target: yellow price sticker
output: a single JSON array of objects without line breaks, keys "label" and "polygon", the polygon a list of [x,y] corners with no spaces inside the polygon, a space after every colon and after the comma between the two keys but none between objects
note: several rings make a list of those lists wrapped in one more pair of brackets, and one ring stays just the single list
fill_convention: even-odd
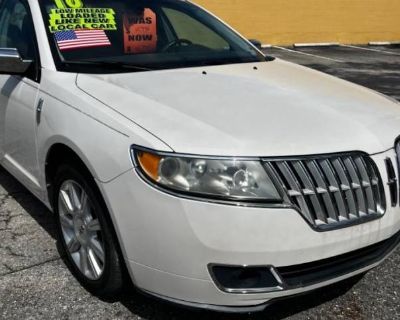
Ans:
[{"label": "yellow price sticker", "polygon": [[111,8],[84,8],[82,0],[54,0],[56,5],[57,9],[51,9],[49,16],[49,28],[52,33],[62,31],[85,29],[112,30],[112,31],[117,30],[117,25],[115,19],[115,11]]}]

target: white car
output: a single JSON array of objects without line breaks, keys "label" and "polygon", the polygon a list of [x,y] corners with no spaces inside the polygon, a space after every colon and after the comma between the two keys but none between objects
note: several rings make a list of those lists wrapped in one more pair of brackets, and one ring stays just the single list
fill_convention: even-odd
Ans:
[{"label": "white car", "polygon": [[71,271],[86,288],[95,294],[109,296],[118,293],[129,277],[137,288],[150,295],[183,305],[221,311],[244,312],[261,310],[274,300],[306,292],[365,272],[381,263],[397,246],[400,240],[400,212],[398,198],[396,140],[400,133],[400,105],[391,99],[357,85],[287,62],[266,57],[253,45],[207,11],[187,1],[173,0],[1,0],[0,5],[0,147],[1,164],[53,211],[58,223],[60,240]]}]

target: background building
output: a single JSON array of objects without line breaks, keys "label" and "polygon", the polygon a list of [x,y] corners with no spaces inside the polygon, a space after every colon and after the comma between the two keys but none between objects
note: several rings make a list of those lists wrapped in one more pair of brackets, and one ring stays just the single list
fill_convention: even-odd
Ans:
[{"label": "background building", "polygon": [[336,42],[350,44],[357,44],[380,41],[400,42],[400,0],[217,0],[194,0],[199,4],[207,8],[232,25],[249,38],[256,38],[266,44],[280,44],[284,45],[300,43]]}]

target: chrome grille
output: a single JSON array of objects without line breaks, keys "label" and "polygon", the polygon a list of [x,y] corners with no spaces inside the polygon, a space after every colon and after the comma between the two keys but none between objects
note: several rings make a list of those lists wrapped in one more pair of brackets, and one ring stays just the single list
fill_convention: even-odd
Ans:
[{"label": "chrome grille", "polygon": [[321,229],[328,229],[350,224],[363,222],[367,220],[376,218],[385,213],[386,205],[383,184],[376,166],[372,159],[367,155],[362,153],[349,153],[347,154],[313,157],[264,160],[265,167],[269,174],[280,189],[283,189],[284,200],[293,205],[301,212],[306,220],[314,226]]}]

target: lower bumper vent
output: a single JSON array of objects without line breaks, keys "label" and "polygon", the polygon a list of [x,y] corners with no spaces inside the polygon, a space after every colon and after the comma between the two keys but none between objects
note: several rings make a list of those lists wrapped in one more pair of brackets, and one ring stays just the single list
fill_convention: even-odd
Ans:
[{"label": "lower bumper vent", "polygon": [[277,267],[271,266],[233,266],[213,264],[209,265],[209,272],[216,285],[223,291],[227,293],[234,294],[264,293],[277,291],[290,290],[302,287],[306,287],[338,278],[372,266],[380,262],[393,252],[400,243],[400,232],[388,239],[364,248],[327,259],[297,265]]},{"label": "lower bumper vent", "polygon": [[311,285],[332,279],[354,272],[379,262],[388,256],[400,243],[400,231],[399,233],[384,241],[359,250],[331,258],[314,262],[304,264],[285,267],[278,267],[277,271],[280,276],[287,287],[291,289],[298,287],[310,286]]}]

